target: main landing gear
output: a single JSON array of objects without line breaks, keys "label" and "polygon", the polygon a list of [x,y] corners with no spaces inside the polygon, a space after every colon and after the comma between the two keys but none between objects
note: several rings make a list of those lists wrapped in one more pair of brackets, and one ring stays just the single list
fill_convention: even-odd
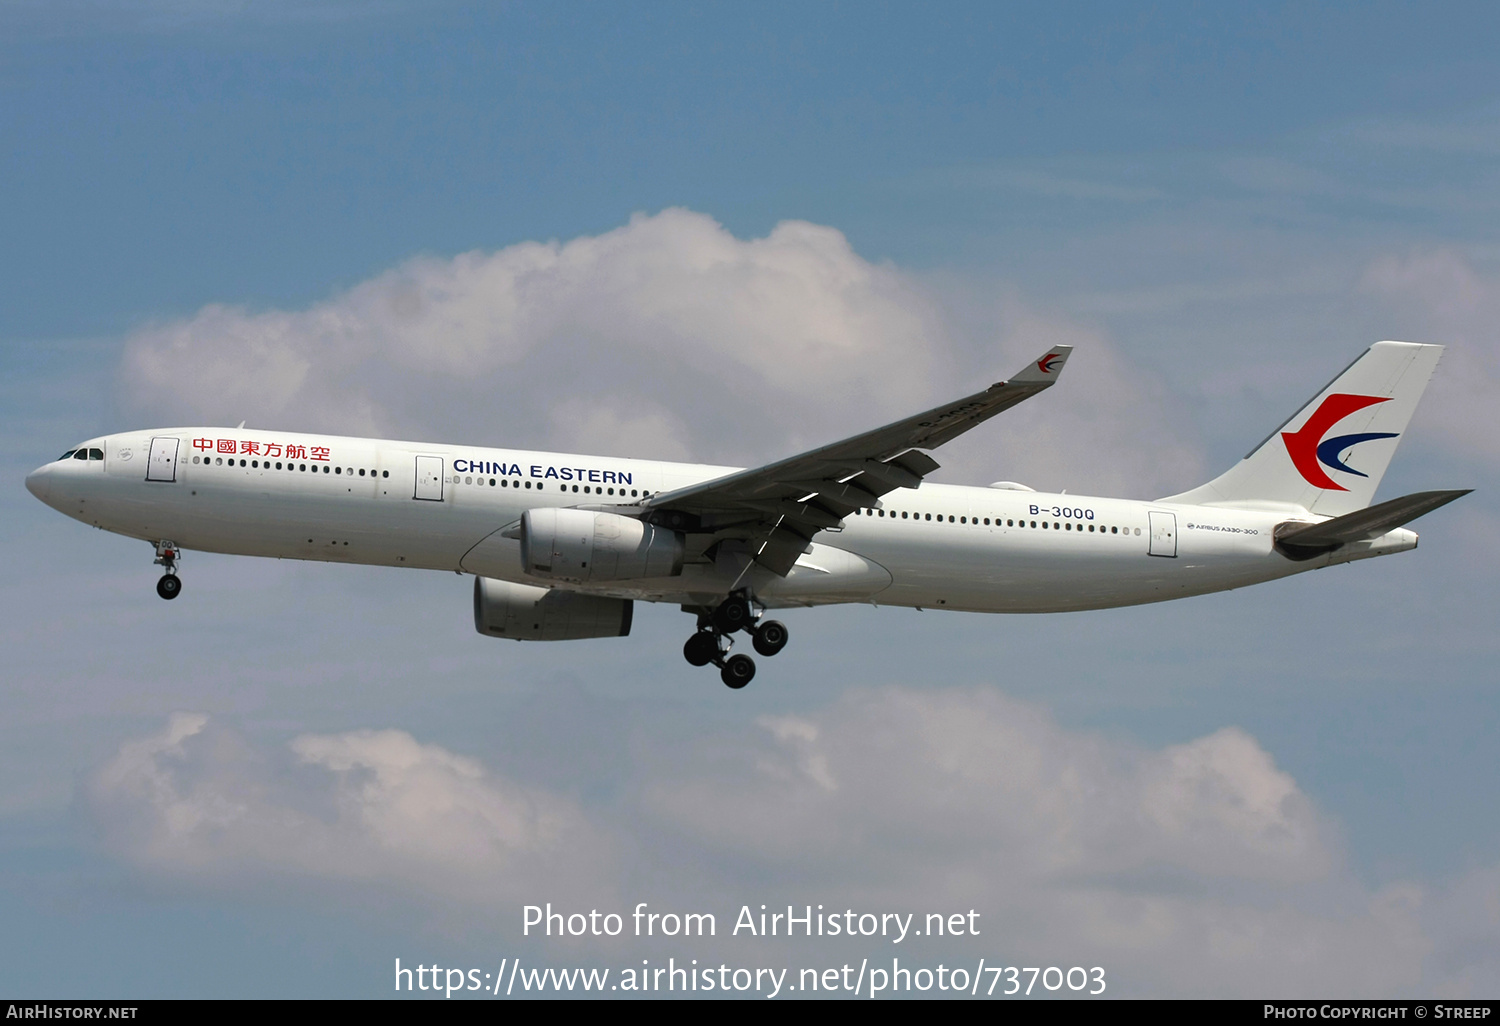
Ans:
[{"label": "main landing gear", "polygon": [[729,654],[733,644],[731,635],[742,629],[750,634],[755,651],[766,657],[774,656],[784,648],[788,640],[787,627],[779,621],[765,619],[747,594],[730,595],[711,611],[700,612],[697,632],[688,639],[684,646],[684,656],[693,666],[717,665],[721,671],[721,678],[728,687],[738,690],[748,684],[756,673],[755,661],[745,654]]},{"label": "main landing gear", "polygon": [[177,561],[180,551],[174,542],[163,540],[156,543],[156,557],[153,564],[164,567],[164,573],[157,583],[156,589],[159,596],[167,600],[175,599],[181,592],[182,584],[176,573]]}]

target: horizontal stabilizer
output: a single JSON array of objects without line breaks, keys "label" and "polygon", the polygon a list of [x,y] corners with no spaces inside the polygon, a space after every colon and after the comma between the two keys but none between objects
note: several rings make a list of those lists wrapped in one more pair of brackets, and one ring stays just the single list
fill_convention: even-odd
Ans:
[{"label": "horizontal stabilizer", "polygon": [[1292,560],[1305,560],[1333,550],[1345,544],[1377,538],[1469,493],[1472,489],[1426,491],[1410,494],[1316,524],[1289,522],[1279,525],[1275,532],[1275,548]]}]

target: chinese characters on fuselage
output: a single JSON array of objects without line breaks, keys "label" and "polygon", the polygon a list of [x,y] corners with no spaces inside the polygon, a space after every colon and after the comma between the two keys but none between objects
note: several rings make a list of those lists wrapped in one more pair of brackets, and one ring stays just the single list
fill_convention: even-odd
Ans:
[{"label": "chinese characters on fuselage", "polygon": [[292,443],[271,443],[247,440],[195,438],[192,443],[194,448],[201,451],[232,455],[247,455],[287,459],[302,459],[325,462],[331,460],[329,447],[308,446]]}]

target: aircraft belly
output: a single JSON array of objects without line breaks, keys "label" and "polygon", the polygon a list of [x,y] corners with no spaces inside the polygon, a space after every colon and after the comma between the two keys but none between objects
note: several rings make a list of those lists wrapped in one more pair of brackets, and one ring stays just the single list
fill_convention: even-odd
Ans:
[{"label": "aircraft belly", "polygon": [[810,552],[801,557],[784,578],[767,575],[770,579],[757,585],[757,596],[770,605],[795,605],[861,601],[877,596],[889,588],[893,580],[892,574],[881,564],[860,554],[830,545],[814,543]]},{"label": "aircraft belly", "polygon": [[99,526],[141,539],[170,539],[186,549],[248,555],[456,570],[470,539],[514,518],[512,511],[476,508],[456,510],[452,504],[426,503],[375,496],[372,490],[315,493],[300,481],[291,487],[274,477],[264,481],[253,478],[227,485],[184,481],[167,485],[130,480],[113,482],[99,501]]},{"label": "aircraft belly", "polygon": [[[701,563],[684,565],[680,576],[578,584],[538,579],[522,572],[518,541],[502,537],[498,529],[483,538],[463,555],[460,565],[464,571],[476,575],[615,597],[692,604],[727,593],[740,577],[740,567]],[[877,594],[891,584],[891,573],[872,560],[831,546],[814,544],[811,552],[802,557],[785,578],[755,568],[743,583],[750,583],[758,599],[771,607],[860,601]]]}]

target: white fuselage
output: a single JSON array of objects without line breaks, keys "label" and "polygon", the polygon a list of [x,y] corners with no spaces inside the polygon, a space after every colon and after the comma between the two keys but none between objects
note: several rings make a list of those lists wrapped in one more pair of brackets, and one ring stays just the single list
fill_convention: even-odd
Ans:
[{"label": "white fuselage", "polygon": [[1240,587],[1335,563],[1414,548],[1417,535],[1404,529],[1300,563],[1274,550],[1272,530],[1287,519],[1317,521],[1303,510],[1219,508],[931,483],[886,494],[882,509],[849,516],[840,530],[823,531],[786,578],[738,563],[688,560],[680,576],[592,585],[562,585],[523,573],[518,543],[499,534],[529,508],[623,504],[734,472],[736,468],[216,427],[121,433],[89,442],[104,458],[56,460],[28,476],[27,486],[50,506],[91,525],[151,542],[169,541],[186,550],[445,570],[616,597],[699,605],[746,583],[770,607],[868,601],[894,605],[994,612],[1050,612],[1138,604]]}]

